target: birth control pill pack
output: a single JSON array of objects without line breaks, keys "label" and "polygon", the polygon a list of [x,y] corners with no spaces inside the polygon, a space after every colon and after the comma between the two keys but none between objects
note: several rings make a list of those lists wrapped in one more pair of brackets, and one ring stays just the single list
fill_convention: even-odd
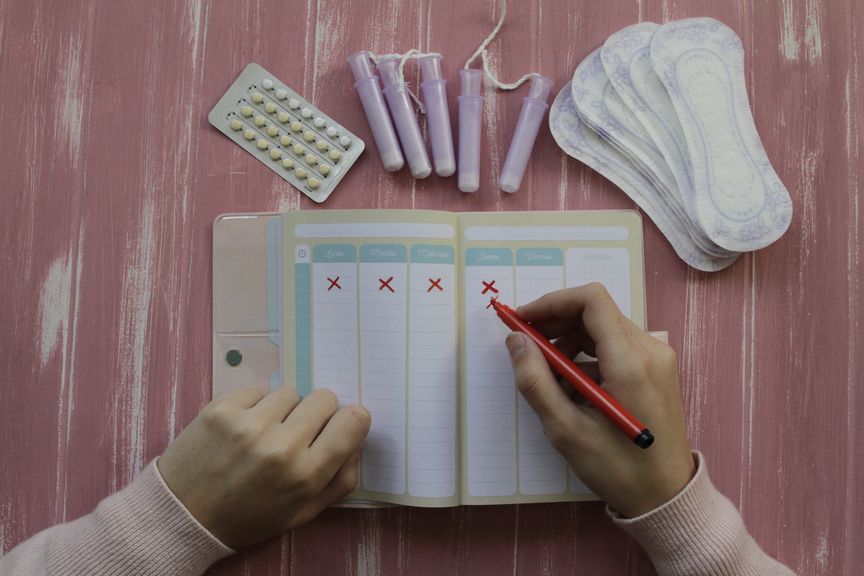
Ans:
[{"label": "birth control pill pack", "polygon": [[208,117],[210,123],[255,157],[314,201],[319,203],[326,200],[366,147],[364,142],[258,64],[250,62],[211,111]]}]

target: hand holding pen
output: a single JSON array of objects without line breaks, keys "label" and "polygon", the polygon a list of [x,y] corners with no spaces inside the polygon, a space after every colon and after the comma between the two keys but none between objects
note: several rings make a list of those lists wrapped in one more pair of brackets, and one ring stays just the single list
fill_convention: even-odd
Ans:
[{"label": "hand holding pen", "polygon": [[597,358],[604,390],[653,432],[658,444],[646,451],[634,444],[634,437],[623,434],[611,419],[588,402],[583,405],[572,402],[558,382],[541,350],[530,337],[518,331],[508,335],[507,342],[518,388],[540,418],[551,443],[559,450],[582,481],[614,509],[625,516],[637,516],[669,500],[685,486],[694,472],[694,463],[686,433],[679,392],[677,358],[672,349],[643,331],[622,314],[602,285],[591,284],[552,293],[517,309],[519,317],[531,324],[570,359],[581,351]]}]

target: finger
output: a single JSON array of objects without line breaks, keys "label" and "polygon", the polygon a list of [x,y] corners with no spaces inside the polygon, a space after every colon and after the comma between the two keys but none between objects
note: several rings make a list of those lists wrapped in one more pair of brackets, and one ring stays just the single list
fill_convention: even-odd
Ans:
[{"label": "finger", "polygon": [[352,492],[357,488],[359,480],[359,452],[351,456],[339,469],[322,491],[307,502],[300,512],[291,523],[292,528],[308,522],[314,518],[329,506],[337,502]]},{"label": "finger", "polygon": [[517,311],[522,318],[533,323],[547,323],[551,321],[568,320],[572,322],[580,319],[588,336],[598,344],[602,342],[610,346],[625,341],[632,330],[631,323],[621,312],[602,284],[593,283],[583,286],[561,290],[547,294],[528,304],[519,307]]},{"label": "finger", "polygon": [[313,468],[320,471],[322,483],[328,480],[345,461],[348,457],[359,451],[368,434],[371,423],[371,416],[366,408],[358,404],[354,404],[343,408],[336,412],[326,425],[310,448],[310,453]]},{"label": "finger", "polygon": [[256,413],[258,417],[266,421],[270,421],[283,422],[285,419],[300,402],[300,398],[298,392],[293,387],[287,386],[282,386],[266,396],[253,407],[252,411]]},{"label": "finger", "polygon": [[265,395],[257,385],[248,385],[227,394],[217,400],[245,408],[250,408],[256,405]]},{"label": "finger", "polygon": [[[586,347],[584,342],[585,338],[581,335],[577,334],[569,334],[554,340],[554,345],[568,358],[572,360],[581,352],[584,352]],[[593,348],[593,344],[592,342],[591,348]]]},{"label": "finger", "polygon": [[540,418],[548,434],[577,426],[584,416],[572,403],[559,385],[542,353],[532,340],[519,332],[509,334],[506,342],[513,367],[517,387],[522,395]]},{"label": "finger", "polygon": [[303,446],[310,446],[338,408],[338,400],[334,393],[325,389],[319,389],[313,391],[307,396],[294,408],[285,420],[283,426],[290,430],[291,437]]}]

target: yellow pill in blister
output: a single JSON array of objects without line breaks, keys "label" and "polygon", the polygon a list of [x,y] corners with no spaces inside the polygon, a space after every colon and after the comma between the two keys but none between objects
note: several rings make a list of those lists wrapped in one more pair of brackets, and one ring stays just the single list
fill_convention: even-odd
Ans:
[{"label": "yellow pill in blister", "polygon": [[270,158],[274,160],[278,160],[281,158],[282,154],[280,150],[276,148],[274,148],[270,150],[269,154]]},{"label": "yellow pill in blister", "polygon": [[245,117],[251,117],[253,113],[253,109],[250,105],[245,105],[240,108],[240,110],[241,114]]},{"label": "yellow pill in blister", "polygon": [[230,128],[236,131],[237,131],[241,130],[243,126],[242,122],[235,118],[233,118],[229,123]]},{"label": "yellow pill in blister", "polygon": [[246,129],[243,134],[244,136],[247,140],[251,140],[255,138],[256,133],[254,130],[250,129]]},{"label": "yellow pill in blister", "polygon": [[276,112],[277,108],[275,104],[271,102],[267,102],[264,107],[266,112],[271,114]]},{"label": "yellow pill in blister", "polygon": [[291,143],[291,138],[286,135],[282,135],[280,138],[280,143],[281,145],[286,147],[290,145]]},{"label": "yellow pill in blister", "polygon": [[341,157],[341,153],[337,150],[336,151],[335,149],[330,151],[328,155],[330,159],[334,161],[338,161]]},{"label": "yellow pill in blister", "polygon": [[256,144],[259,149],[264,150],[268,148],[268,144],[267,140],[263,139],[259,139]]},{"label": "yellow pill in blister", "polygon": [[301,179],[306,178],[307,174],[306,170],[304,168],[297,166],[294,171],[295,176]]},{"label": "yellow pill in blister", "polygon": [[304,151],[304,147],[300,144],[296,144],[293,148],[293,152],[298,155],[302,155]]},{"label": "yellow pill in blister", "polygon": [[294,165],[294,161],[290,158],[284,158],[282,161],[282,166],[287,169],[291,169]]},{"label": "yellow pill in blister", "polygon": [[281,123],[287,123],[290,119],[290,115],[283,111],[278,113],[277,118]]},{"label": "yellow pill in blister", "polygon": [[315,140],[315,134],[311,131],[306,131],[303,136],[304,138],[307,142],[311,142]]},{"label": "yellow pill in blister", "polygon": [[316,148],[320,151],[325,151],[329,148],[327,144],[324,140],[320,140],[316,142]]},{"label": "yellow pill in blister", "polygon": [[302,129],[302,124],[298,121],[293,121],[290,126],[292,131],[297,132],[301,131]]},{"label": "yellow pill in blister", "polygon": [[312,155],[311,153],[306,155],[304,159],[306,163],[310,165],[314,165],[317,164],[317,158],[313,153]]},{"label": "yellow pill in blister", "polygon": [[255,117],[254,121],[255,125],[260,127],[265,125],[266,123],[266,119],[263,115],[259,115]]},{"label": "yellow pill in blister", "polygon": [[308,184],[310,188],[315,189],[319,186],[320,182],[319,180],[313,177],[312,177],[308,179]]},{"label": "yellow pill in blister", "polygon": [[329,165],[325,164],[321,164],[319,167],[319,171],[323,176],[327,176],[331,171],[331,167]]},{"label": "yellow pill in blister", "polygon": [[256,92],[252,94],[251,98],[254,103],[258,104],[262,103],[264,99],[262,94],[257,92]]},{"label": "yellow pill in blister", "polygon": [[279,134],[278,133],[278,129],[275,125],[271,125],[267,127],[267,134],[272,137],[274,137]]}]

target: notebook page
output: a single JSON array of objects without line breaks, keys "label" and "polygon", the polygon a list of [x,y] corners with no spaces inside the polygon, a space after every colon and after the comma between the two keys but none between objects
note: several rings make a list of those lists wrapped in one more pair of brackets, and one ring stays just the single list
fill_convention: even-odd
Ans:
[{"label": "notebook page", "polygon": [[316,388],[329,388],[337,394],[341,405],[361,401],[372,413],[372,424],[361,459],[360,486],[352,498],[427,506],[455,505],[457,456],[456,385],[455,218],[447,213],[412,211],[333,211],[329,212],[296,212],[283,215],[283,254],[294,255],[294,262],[284,265],[283,336],[287,345],[283,347],[283,380],[305,394]]},{"label": "notebook page", "polygon": [[522,305],[554,290],[595,281],[603,282],[620,306],[640,325],[644,325],[644,273],[642,267],[641,220],[631,212],[589,212],[460,214],[460,250],[463,257],[464,306],[461,351],[462,447],[462,504],[533,502],[595,498],[568,469],[565,460],[552,448],[535,413],[516,390],[504,340],[509,330],[489,306],[490,295],[509,305]]},{"label": "notebook page", "polygon": [[[550,445],[545,435],[539,418],[521,394],[517,394],[518,410],[518,428],[519,482],[521,492],[528,495],[543,494],[558,494],[566,491],[568,480],[566,460]],[[564,279],[563,255],[561,248],[518,248],[516,252],[516,289],[515,293],[517,306],[530,302],[547,293],[565,288]]]}]

